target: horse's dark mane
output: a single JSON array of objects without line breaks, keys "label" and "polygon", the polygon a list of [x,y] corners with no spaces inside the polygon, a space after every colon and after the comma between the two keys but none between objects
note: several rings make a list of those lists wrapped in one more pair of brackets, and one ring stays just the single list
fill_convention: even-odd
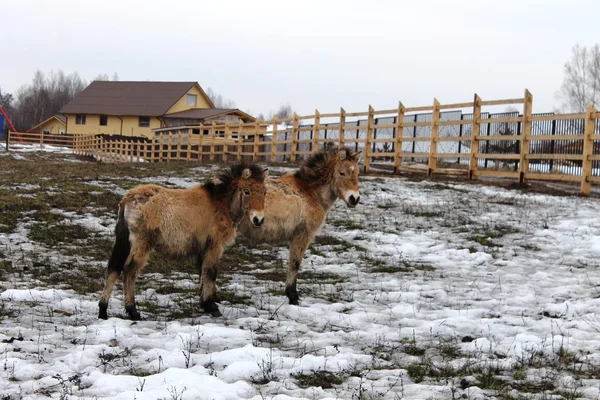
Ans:
[{"label": "horse's dark mane", "polygon": [[209,193],[212,197],[220,198],[225,197],[230,192],[232,184],[235,180],[241,177],[244,169],[248,168],[251,172],[251,178],[261,182],[263,182],[265,178],[264,169],[255,164],[250,164],[244,161],[240,161],[231,166],[230,168],[220,173],[217,177],[206,181],[203,186]]},{"label": "horse's dark mane", "polygon": [[332,148],[322,150],[311,155],[305,162],[303,166],[294,173],[294,176],[299,180],[309,184],[314,184],[328,182],[333,176],[333,170],[330,163],[332,159],[337,158],[339,151],[342,150],[346,152],[346,159],[351,159],[353,152],[350,148],[344,147],[340,149],[337,147],[330,147]]}]

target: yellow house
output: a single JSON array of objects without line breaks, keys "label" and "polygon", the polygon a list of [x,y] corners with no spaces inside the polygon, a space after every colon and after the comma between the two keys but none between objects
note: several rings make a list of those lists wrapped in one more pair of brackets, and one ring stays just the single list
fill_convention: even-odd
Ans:
[{"label": "yellow house", "polygon": [[63,135],[66,133],[66,116],[59,114],[57,114],[43,121],[37,125],[28,130],[28,132]]},{"label": "yellow house", "polygon": [[140,81],[94,81],[77,96],[68,103],[60,112],[66,116],[66,134],[97,134],[118,135],[153,138],[155,134],[154,130],[174,126],[197,125],[210,119],[226,117],[238,118],[246,122],[256,121],[255,118],[236,109],[217,109],[197,82],[162,82]]}]

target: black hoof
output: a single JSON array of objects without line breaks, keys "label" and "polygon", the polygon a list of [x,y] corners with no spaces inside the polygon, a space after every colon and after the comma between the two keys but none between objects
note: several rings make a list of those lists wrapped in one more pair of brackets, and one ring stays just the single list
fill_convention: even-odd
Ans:
[{"label": "black hoof", "polygon": [[296,285],[294,283],[291,287],[286,287],[285,291],[285,295],[287,296],[289,300],[289,304],[294,305],[298,305],[299,303],[299,297],[296,289]]},{"label": "black hoof", "polygon": [[108,304],[106,303],[99,303],[99,311],[98,318],[101,319],[107,320],[108,318],[107,312]]},{"label": "black hoof", "polygon": [[219,317],[222,316],[222,315],[215,301],[207,301],[201,303],[201,306],[205,313],[208,313],[215,317]]},{"label": "black hoof", "polygon": [[141,321],[142,319],[140,314],[137,310],[135,306],[131,306],[133,307],[126,307],[126,311],[129,316],[131,320],[136,321]]},{"label": "black hoof", "polygon": [[297,299],[289,299],[289,303],[290,305],[294,305],[298,306],[299,304],[299,298],[295,298]]}]

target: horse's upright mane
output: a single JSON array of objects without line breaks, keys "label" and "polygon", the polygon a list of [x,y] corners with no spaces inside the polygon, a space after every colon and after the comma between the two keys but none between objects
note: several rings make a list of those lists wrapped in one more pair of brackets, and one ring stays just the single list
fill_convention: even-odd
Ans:
[{"label": "horse's upright mane", "polygon": [[265,178],[264,169],[255,164],[250,164],[244,161],[241,161],[234,164],[228,169],[222,172],[215,178],[207,180],[202,186],[214,197],[221,198],[225,196],[230,192],[232,184],[235,180],[241,177],[244,170],[248,168],[251,172],[251,179],[254,179],[263,182]]},{"label": "horse's upright mane", "polygon": [[300,168],[293,174],[297,179],[308,184],[316,184],[326,182],[333,177],[333,170],[331,162],[337,158],[340,151],[344,151],[347,159],[351,158],[353,153],[351,149],[344,147],[340,149],[337,147],[330,147],[332,148],[322,150],[311,155]]}]

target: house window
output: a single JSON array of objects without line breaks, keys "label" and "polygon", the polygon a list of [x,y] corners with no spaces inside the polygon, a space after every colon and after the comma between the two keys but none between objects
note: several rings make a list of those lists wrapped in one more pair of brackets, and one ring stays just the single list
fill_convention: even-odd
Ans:
[{"label": "house window", "polygon": [[196,106],[196,100],[197,96],[192,94],[187,94],[186,99],[188,107],[189,106]]},{"label": "house window", "polygon": [[79,125],[85,125],[86,123],[86,115],[82,114],[77,114],[76,117],[76,124]]},{"label": "house window", "polygon": [[106,115],[100,115],[99,119],[100,121],[100,125],[103,126],[107,126],[108,116]]},{"label": "house window", "polygon": [[149,127],[150,125],[150,117],[144,116],[140,116],[139,119],[139,127]]}]

